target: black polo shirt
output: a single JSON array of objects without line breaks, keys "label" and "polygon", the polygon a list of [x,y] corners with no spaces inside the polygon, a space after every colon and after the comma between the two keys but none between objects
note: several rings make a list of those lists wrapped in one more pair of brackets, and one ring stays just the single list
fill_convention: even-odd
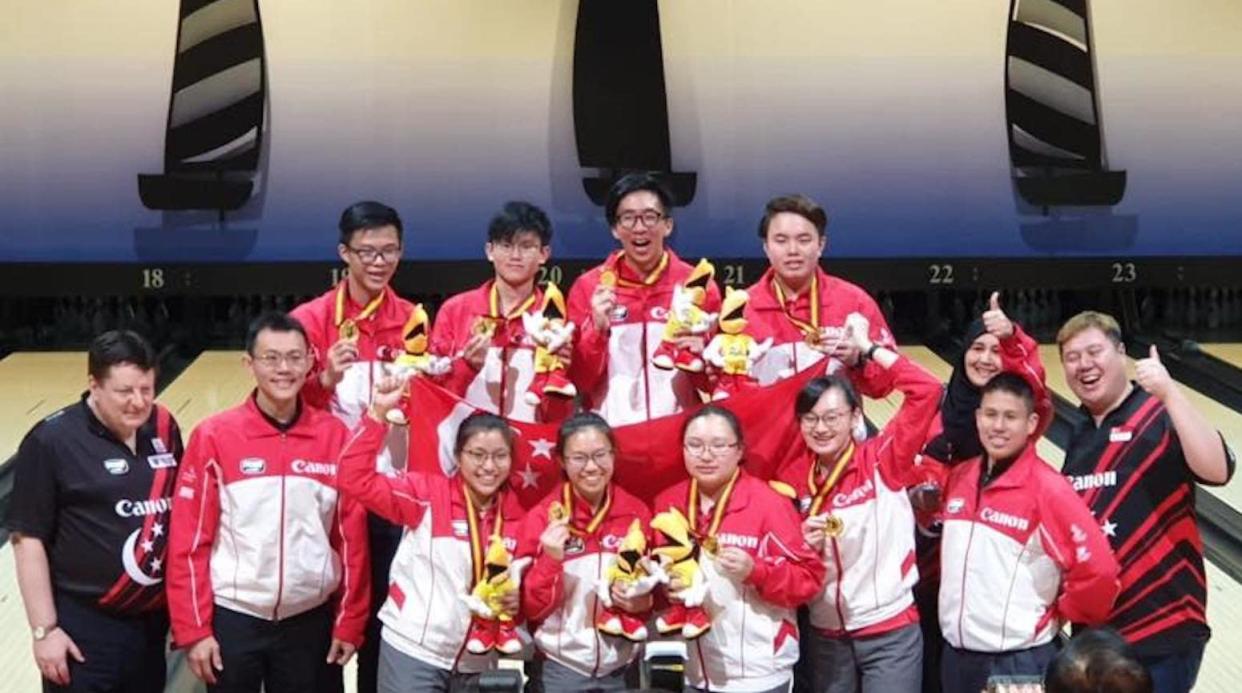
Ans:
[{"label": "black polo shirt", "polygon": [[182,445],[179,429],[167,410],[156,405],[149,420],[136,432],[136,455],[98,420],[86,403],[85,393],[80,401],[56,412],[34,426],[24,439],[15,458],[14,487],[5,522],[7,529],[42,540],[48,553],[53,587],[57,594],[74,596],[114,613],[139,613],[164,606],[163,576],[171,501]]},{"label": "black polo shirt", "polygon": [[[1109,622],[1143,655],[1164,655],[1184,649],[1194,640],[1205,641],[1211,633],[1206,622],[1206,594],[1202,544],[1195,513],[1195,482],[1200,482],[1187,465],[1176,431],[1161,401],[1134,384],[1132,392],[1097,425],[1084,407],[1085,421],[1072,432],[1062,469],[1099,521],[1121,567],[1121,589]],[[1230,476],[1233,470],[1233,454],[1226,445]]]}]

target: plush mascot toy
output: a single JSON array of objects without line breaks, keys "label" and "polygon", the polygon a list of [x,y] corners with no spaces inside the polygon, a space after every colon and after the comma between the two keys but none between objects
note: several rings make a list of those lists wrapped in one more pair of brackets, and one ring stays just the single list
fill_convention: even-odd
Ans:
[{"label": "plush mascot toy", "polygon": [[704,366],[702,358],[694,352],[677,346],[676,339],[689,335],[704,335],[710,330],[715,319],[715,315],[704,310],[708,289],[714,276],[714,267],[707,259],[701,259],[683,283],[675,288],[660,344],[653,354],[652,363],[657,367],[667,370],[676,368],[690,372],[703,372]]},{"label": "plush mascot toy", "polygon": [[[402,330],[404,351],[393,362],[393,374],[407,379],[421,373],[430,376],[440,376],[451,370],[451,360],[446,357],[437,356],[428,352],[430,324],[429,316],[420,302],[414,309]],[[406,425],[408,421],[404,413],[406,401],[390,410],[386,416],[389,422],[398,425]]]},{"label": "plush mascot toy", "polygon": [[755,364],[772,345],[771,337],[760,343],[744,331],[747,325],[744,315],[749,296],[746,291],[727,288],[718,320],[719,332],[704,350],[704,358],[719,370],[715,389],[712,395],[713,400],[724,399],[752,385],[756,382],[751,372]]},{"label": "plush mascot toy", "polygon": [[549,394],[572,399],[578,392],[568,378],[565,366],[556,352],[571,341],[575,326],[568,321],[564,297],[555,283],[549,283],[544,292],[543,304],[539,313],[523,313],[522,318],[525,331],[536,345],[534,360],[535,364],[535,375],[523,398],[531,405],[538,405],[544,396]]},{"label": "plush mascot toy", "polygon": [[682,587],[677,594],[681,603],[676,603],[657,618],[656,625],[661,634],[679,633],[685,639],[692,640],[707,632],[711,626],[710,617],[702,606],[707,590],[706,582],[698,562],[700,547],[691,535],[688,521],[680,511],[675,508],[654,515],[650,527],[660,533],[664,544],[652,549],[667,580],[676,578]]},{"label": "plush mascot toy", "polygon": [[611,589],[614,584],[621,585],[626,598],[647,595],[660,581],[660,576],[647,573],[645,557],[647,546],[646,536],[639,520],[635,519],[631,524],[618,549],[616,562],[610,567],[598,585],[597,596],[604,608],[598,611],[595,626],[600,632],[638,642],[644,641],[648,635],[643,619],[615,607],[611,598]]},{"label": "plush mascot toy", "polygon": [[520,570],[519,566],[511,565],[512,557],[500,537],[492,536],[487,549],[483,577],[464,598],[474,615],[467,637],[466,649],[473,654],[485,654],[493,649],[503,654],[515,654],[523,648],[513,618],[502,609],[502,602],[505,597],[519,589],[519,581],[516,575]]}]

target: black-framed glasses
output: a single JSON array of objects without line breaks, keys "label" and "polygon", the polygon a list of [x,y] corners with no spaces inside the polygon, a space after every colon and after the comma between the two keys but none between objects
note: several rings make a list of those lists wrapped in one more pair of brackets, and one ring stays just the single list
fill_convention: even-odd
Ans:
[{"label": "black-framed glasses", "polygon": [[500,464],[507,463],[511,458],[511,453],[507,450],[500,450],[489,452],[485,450],[477,449],[466,449],[461,452],[465,457],[475,464],[481,464],[490,459],[495,464]]},{"label": "black-framed glasses", "polygon": [[615,451],[610,448],[595,451],[589,454],[583,453],[576,453],[564,456],[565,461],[568,466],[581,467],[585,466],[588,461],[593,462],[600,467],[604,467],[611,464],[615,455]]},{"label": "black-framed glasses", "polygon": [[499,241],[492,244],[493,249],[497,250],[509,255],[531,256],[537,254],[543,247],[542,243],[534,242],[515,243],[508,241]]},{"label": "black-framed glasses", "polygon": [[814,412],[807,412],[799,416],[799,420],[802,426],[809,428],[814,428],[821,422],[827,427],[831,428],[836,426],[841,421],[849,418],[852,412],[848,410],[827,411],[821,415]]},{"label": "black-framed glasses", "polygon": [[738,448],[738,442],[728,442],[716,441],[706,442],[698,440],[690,440],[685,442],[683,446],[685,451],[690,454],[697,457],[701,456],[705,451],[709,451],[713,457],[717,457],[725,455]]},{"label": "black-framed glasses", "polygon": [[387,263],[393,262],[400,258],[402,251],[401,246],[393,246],[380,249],[370,248],[366,247],[358,248],[347,246],[348,250],[361,260],[365,264],[370,264],[381,258]]},{"label": "black-framed glasses", "polygon": [[632,230],[641,222],[644,227],[651,228],[668,217],[659,211],[649,209],[641,212],[625,212],[620,214],[616,217],[618,225],[626,229]]}]

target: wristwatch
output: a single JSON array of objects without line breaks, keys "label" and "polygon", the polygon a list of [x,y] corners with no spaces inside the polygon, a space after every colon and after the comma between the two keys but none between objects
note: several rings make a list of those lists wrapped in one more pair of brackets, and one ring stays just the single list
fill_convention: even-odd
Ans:
[{"label": "wristwatch", "polygon": [[872,343],[872,345],[864,352],[863,357],[863,361],[873,361],[875,352],[882,346],[877,343]]},{"label": "wristwatch", "polygon": [[42,641],[52,632],[58,628],[57,624],[54,623],[47,626],[40,625],[32,627],[32,633],[34,641]]}]

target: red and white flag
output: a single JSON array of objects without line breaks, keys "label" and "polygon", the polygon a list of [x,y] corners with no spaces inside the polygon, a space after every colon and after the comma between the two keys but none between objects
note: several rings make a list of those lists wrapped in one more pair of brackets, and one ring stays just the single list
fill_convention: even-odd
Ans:
[{"label": "red and white flag", "polygon": [[[745,469],[761,479],[770,479],[785,462],[806,452],[793,411],[793,402],[799,390],[811,379],[824,373],[822,362],[789,378],[765,387],[755,387],[717,403],[739,416],[746,444]],[[686,477],[680,434],[683,422],[693,409],[677,414],[614,428],[618,446],[614,481],[641,499],[650,503],[659,492]],[[410,393],[405,409],[409,425],[409,470],[449,474],[457,471],[453,450],[456,431],[462,420],[479,409],[423,377],[410,380]],[[555,449],[558,424],[508,421],[517,438],[509,485],[524,506],[529,508],[555,489],[563,477]]]}]

